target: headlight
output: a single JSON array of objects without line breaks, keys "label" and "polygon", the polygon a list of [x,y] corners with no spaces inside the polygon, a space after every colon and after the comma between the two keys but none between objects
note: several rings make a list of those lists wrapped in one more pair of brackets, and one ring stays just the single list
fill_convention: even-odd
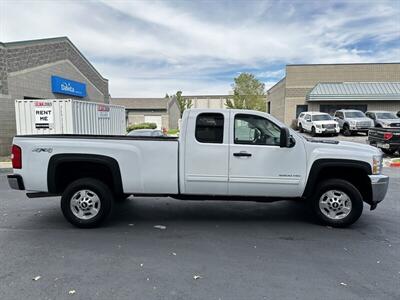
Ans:
[{"label": "headlight", "polygon": [[382,155],[376,155],[374,156],[373,157],[373,161],[372,174],[377,175],[379,175],[381,173],[382,169]]},{"label": "headlight", "polygon": [[356,121],[352,120],[351,119],[349,123],[352,125],[356,125]]},{"label": "headlight", "polygon": [[318,124],[314,125],[318,128],[322,128],[322,125]]},{"label": "headlight", "polygon": [[387,128],[385,127],[390,127],[390,124],[386,123],[382,123],[382,127]]}]

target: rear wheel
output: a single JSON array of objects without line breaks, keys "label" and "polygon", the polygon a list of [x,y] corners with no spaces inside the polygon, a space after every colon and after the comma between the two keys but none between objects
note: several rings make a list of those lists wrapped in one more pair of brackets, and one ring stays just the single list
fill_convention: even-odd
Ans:
[{"label": "rear wheel", "polygon": [[322,182],[313,197],[309,199],[309,207],[319,223],[334,227],[345,227],[350,225],[357,221],[361,215],[363,210],[363,200],[361,195],[357,188],[349,182],[341,179],[330,179]]},{"label": "rear wheel", "polygon": [[304,132],[304,130],[301,123],[300,123],[298,127],[299,128],[299,132],[302,133]]},{"label": "rear wheel", "polygon": [[65,190],[61,198],[61,207],[64,217],[72,224],[81,228],[90,228],[99,226],[109,215],[111,211],[114,199],[113,194],[107,185],[97,179],[89,178],[82,178],[71,183]]}]

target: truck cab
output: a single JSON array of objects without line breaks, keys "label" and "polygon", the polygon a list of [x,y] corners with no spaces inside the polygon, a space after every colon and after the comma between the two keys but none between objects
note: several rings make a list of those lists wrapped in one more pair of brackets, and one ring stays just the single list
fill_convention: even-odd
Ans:
[{"label": "truck cab", "polygon": [[[202,194],[206,190],[211,194],[218,195],[249,196],[294,197],[300,195],[304,185],[307,165],[305,149],[298,136],[282,133],[282,128],[287,129],[278,121],[262,112],[238,110],[223,110],[206,112],[200,109],[193,109],[184,113],[182,132],[180,136],[181,153],[180,157],[182,194]],[[282,157],[286,157],[283,164]]]}]

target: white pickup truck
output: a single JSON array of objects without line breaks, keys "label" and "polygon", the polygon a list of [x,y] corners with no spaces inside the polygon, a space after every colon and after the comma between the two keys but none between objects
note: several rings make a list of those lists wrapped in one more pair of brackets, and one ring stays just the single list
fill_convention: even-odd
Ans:
[{"label": "white pickup truck", "polygon": [[241,200],[252,201],[305,200],[319,223],[336,227],[343,227],[353,223],[361,216],[364,201],[373,209],[384,199],[388,186],[389,178],[381,174],[382,164],[382,151],[371,146],[353,143],[306,139],[267,113],[245,110],[213,110],[191,109],[184,112],[180,137],[91,136],[87,135],[54,135],[16,136],[13,141],[12,154],[13,174],[8,175],[9,184],[13,189],[28,190],[27,197],[37,197],[61,195],[61,209],[67,220],[78,227],[97,227],[110,213],[114,201],[130,195],[139,196],[167,196],[184,200]]}]

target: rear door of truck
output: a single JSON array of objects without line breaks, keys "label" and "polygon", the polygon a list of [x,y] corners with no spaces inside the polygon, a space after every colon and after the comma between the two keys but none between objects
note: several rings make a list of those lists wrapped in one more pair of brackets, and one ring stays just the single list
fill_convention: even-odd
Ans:
[{"label": "rear door of truck", "polygon": [[187,127],[185,130],[186,134],[185,136],[183,153],[179,154],[184,156],[184,186],[180,192],[188,194],[228,195],[228,171],[229,139],[229,110],[212,112],[206,112],[199,110],[191,110],[185,121]]}]

